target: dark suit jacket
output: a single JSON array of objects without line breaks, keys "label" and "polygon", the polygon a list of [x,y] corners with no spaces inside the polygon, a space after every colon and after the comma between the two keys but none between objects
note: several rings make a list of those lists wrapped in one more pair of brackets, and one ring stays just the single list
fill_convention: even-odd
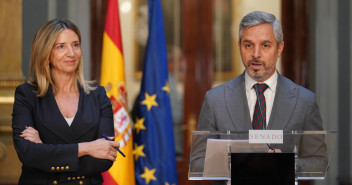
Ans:
[{"label": "dark suit jacket", "polygon": [[[80,92],[78,110],[71,126],[69,126],[60,111],[56,102],[51,88],[50,87],[46,95],[40,98],[36,96],[34,87],[26,83],[16,87],[12,124],[14,145],[19,158],[23,165],[19,184],[53,184],[55,180],[59,184],[64,183],[78,184],[80,180],[85,184],[101,184],[102,181],[101,172],[107,171],[112,166],[112,161],[93,158],[89,156],[85,156],[78,158],[78,143],[91,141],[100,138],[104,132],[109,136],[114,136],[113,116],[111,103],[106,95],[105,89],[99,86],[87,96],[81,87]],[[30,126],[34,128],[38,131],[43,144],[37,144],[28,141],[19,136],[26,126]]]},{"label": "dark suit jacket", "polygon": [[[247,131],[252,129],[251,120],[247,100],[245,89],[245,72],[239,76],[225,83],[210,90],[206,93],[205,97],[198,121],[197,130],[212,131]],[[316,103],[315,96],[312,92],[294,83],[290,80],[279,74],[278,79],[276,93],[270,118],[267,129],[283,130],[288,131],[323,130],[322,121],[319,109]],[[318,168],[326,169],[327,162],[325,158],[326,148],[323,138],[311,140],[311,138],[308,139],[300,138],[301,149],[299,154],[300,160],[297,161],[298,168],[306,170],[313,165],[310,164],[314,162],[313,168]],[[192,152],[195,158],[204,156],[205,148],[205,142],[196,142]],[[317,167],[314,161],[304,159],[312,156],[316,156],[323,159],[324,163]],[[293,153],[292,147],[285,146],[291,148]]]}]

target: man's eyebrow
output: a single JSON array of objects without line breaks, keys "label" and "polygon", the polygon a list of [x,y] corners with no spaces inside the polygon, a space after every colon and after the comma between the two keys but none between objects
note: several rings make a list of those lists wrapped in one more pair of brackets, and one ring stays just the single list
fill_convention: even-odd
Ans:
[{"label": "man's eyebrow", "polygon": [[241,42],[248,42],[252,43],[252,41],[247,39],[246,39]]},{"label": "man's eyebrow", "polygon": [[268,40],[264,40],[263,43],[274,43],[272,41]]}]

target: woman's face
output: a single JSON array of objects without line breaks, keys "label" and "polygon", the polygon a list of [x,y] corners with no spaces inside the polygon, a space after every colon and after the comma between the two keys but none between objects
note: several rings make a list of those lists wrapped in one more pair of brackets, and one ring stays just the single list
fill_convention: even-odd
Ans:
[{"label": "woman's face", "polygon": [[72,30],[70,29],[65,29],[59,34],[51,51],[50,58],[51,69],[52,73],[59,74],[69,74],[73,73],[74,74],[79,64],[81,57],[81,47],[78,35]]}]

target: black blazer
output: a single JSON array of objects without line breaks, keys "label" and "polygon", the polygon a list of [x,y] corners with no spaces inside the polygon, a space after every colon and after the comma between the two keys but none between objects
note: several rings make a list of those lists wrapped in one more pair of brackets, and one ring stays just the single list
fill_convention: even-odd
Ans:
[{"label": "black blazer", "polygon": [[[104,132],[109,136],[114,136],[113,115],[111,103],[105,92],[104,88],[99,86],[88,95],[84,93],[83,88],[80,88],[80,93],[78,109],[71,126],[69,126],[60,111],[56,103],[51,87],[44,97],[37,97],[35,93],[35,88],[26,82],[16,88],[12,119],[13,137],[15,148],[19,158],[23,165],[19,184],[59,184],[63,183],[74,184],[102,184],[102,179],[101,172],[107,171],[111,167],[113,162],[108,160],[98,159],[88,156],[78,157],[78,143],[91,141],[100,138]],[[38,131],[43,144],[37,144],[28,141],[19,136],[26,126],[30,126],[34,128]]]}]

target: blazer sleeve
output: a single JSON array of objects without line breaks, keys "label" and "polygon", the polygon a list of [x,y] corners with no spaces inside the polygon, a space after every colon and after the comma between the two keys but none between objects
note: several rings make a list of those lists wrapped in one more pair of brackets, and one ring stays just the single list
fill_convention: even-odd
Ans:
[{"label": "blazer sleeve", "polygon": [[[303,135],[301,139],[300,145],[300,150],[298,153],[299,158],[297,160],[297,171],[303,171],[307,172],[314,171],[323,171],[327,169],[328,163],[327,150],[325,140],[325,136],[322,134],[311,134],[313,135],[307,134],[309,135]],[[323,130],[322,119],[320,113],[319,108],[315,100],[315,95],[313,95],[308,104],[308,109],[304,126],[304,131],[314,130],[316,131]]]},{"label": "blazer sleeve", "polygon": [[[192,172],[203,172],[204,170],[204,163],[206,148],[206,147],[208,136],[198,135],[195,139],[193,145],[192,143],[192,148],[189,165]],[[211,106],[210,105],[210,101],[209,92],[207,92],[204,99],[197,125],[197,131],[214,131],[215,129],[214,124],[213,111]]]},{"label": "blazer sleeve", "polygon": [[15,100],[13,108],[12,120],[12,124],[14,145],[18,156],[23,165],[38,169],[49,172],[66,171],[76,171],[78,167],[78,144],[39,144],[33,143],[24,139],[20,136],[22,131],[28,126],[34,127],[34,119],[33,115],[34,107],[37,98],[34,92],[34,88],[28,84],[24,84],[17,87],[15,93]]},{"label": "blazer sleeve", "polygon": [[[109,136],[114,136],[114,132],[113,115],[112,106],[104,88],[103,88],[99,86],[95,91],[96,95],[97,96],[93,96],[99,101],[99,111],[100,113],[99,128],[97,132],[97,139],[101,138],[103,133],[104,133]],[[83,156],[82,158],[81,156],[80,168],[85,170],[84,174],[88,175],[92,175],[106,171],[112,166],[113,162],[109,160],[105,159],[100,159],[94,158],[90,156]]]},{"label": "blazer sleeve", "polygon": [[210,94],[211,93],[207,92],[204,99],[200,113],[198,120],[197,126],[197,130],[200,131],[214,131],[218,128],[215,127],[214,115],[211,104],[211,99]]}]

